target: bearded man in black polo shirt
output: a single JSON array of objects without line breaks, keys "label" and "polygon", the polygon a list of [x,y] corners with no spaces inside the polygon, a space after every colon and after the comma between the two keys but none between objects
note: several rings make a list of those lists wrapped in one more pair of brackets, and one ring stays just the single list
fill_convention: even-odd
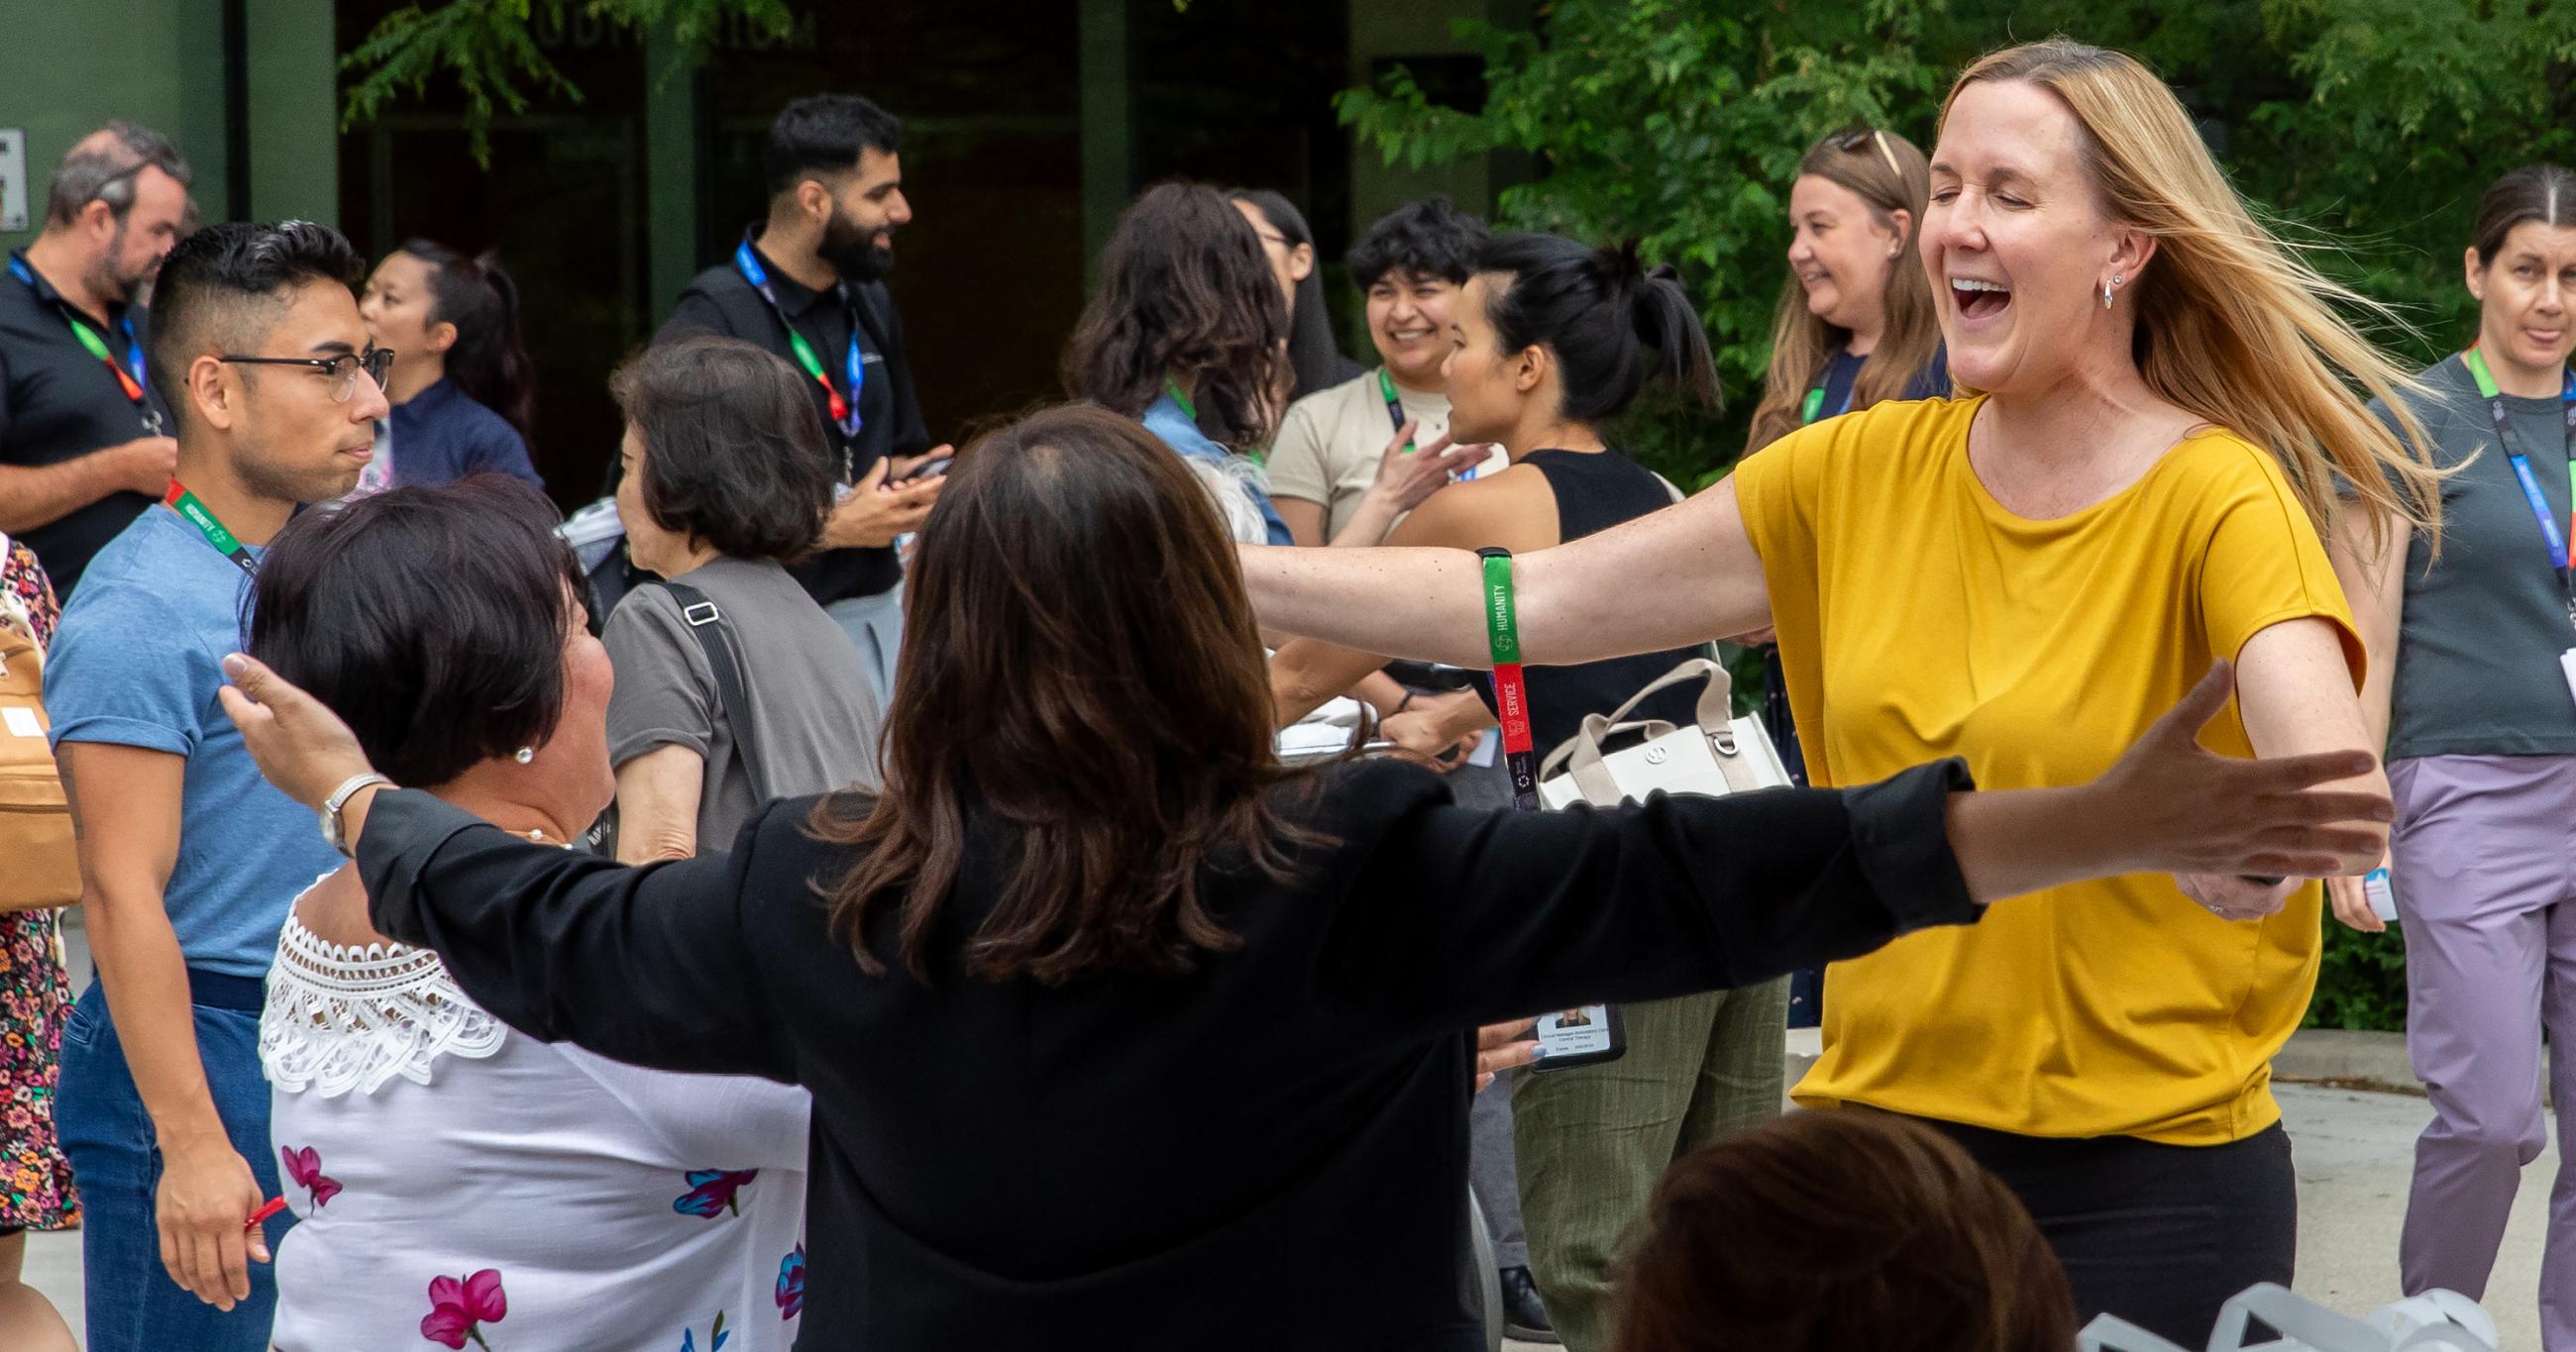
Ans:
[{"label": "bearded man in black polo shirt", "polygon": [[889,698],[900,638],[902,566],[892,544],[925,518],[941,484],[935,476],[908,483],[905,475],[950,448],[932,450],[908,364],[901,322],[882,280],[893,261],[893,235],[913,217],[901,187],[899,121],[863,97],[823,94],[793,101],[773,121],[763,155],[771,201],[766,221],[752,225],[726,261],[699,274],[681,296],[655,343],[703,333],[730,335],[770,349],[806,376],[843,495],[826,527],[823,552],[794,571],[799,579],[856,643],[882,703]]},{"label": "bearded man in black polo shirt", "polygon": [[191,170],[168,140],[145,127],[115,121],[72,146],[49,185],[46,228],[30,246],[11,255],[0,285],[0,533],[14,534],[33,549],[65,602],[91,557],[163,493],[177,454],[144,366],[142,292],[179,239],[187,211]]}]

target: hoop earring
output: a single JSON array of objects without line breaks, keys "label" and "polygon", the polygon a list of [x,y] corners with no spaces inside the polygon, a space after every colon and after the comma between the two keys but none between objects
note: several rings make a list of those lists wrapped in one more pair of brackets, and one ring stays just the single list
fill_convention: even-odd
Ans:
[{"label": "hoop earring", "polygon": [[2114,301],[2114,289],[2117,279],[2103,281],[2101,289],[2101,306],[2106,310],[2112,308]]}]

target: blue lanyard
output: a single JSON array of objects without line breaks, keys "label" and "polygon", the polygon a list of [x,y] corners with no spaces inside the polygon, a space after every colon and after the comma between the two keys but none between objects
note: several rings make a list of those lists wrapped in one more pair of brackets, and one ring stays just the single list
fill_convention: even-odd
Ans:
[{"label": "blue lanyard", "polygon": [[[2462,356],[2483,398],[2487,401],[2497,440],[2506,453],[2527,503],[2541,529],[2550,562],[2564,589],[2571,581],[2569,547],[2526,456],[2512,444],[2509,434],[2507,403],[2480,351],[2474,346]],[[2571,492],[2576,492],[2576,371],[2564,373],[2561,394],[2564,436],[2571,453]],[[2576,594],[2571,594],[2571,620],[2576,620]]]},{"label": "blue lanyard", "polygon": [[[843,296],[850,327],[844,362],[847,397],[832,386],[811,346],[789,321],[748,237],[737,245],[733,261],[739,273],[766,302],[788,337],[795,361],[825,390],[832,418],[846,441],[855,439],[864,423],[859,406],[865,378],[858,315]],[[845,449],[845,479],[848,475],[848,453]]]},{"label": "blue lanyard", "polygon": [[[157,436],[161,430],[158,414],[150,408],[147,392],[149,388],[145,349],[137,336],[130,312],[121,318],[119,327],[126,341],[127,353],[123,372],[95,334],[58,294],[53,294],[50,301],[88,351],[104,360],[118,379],[120,390],[145,412],[146,430]],[[8,263],[10,273],[42,299],[48,295],[21,252],[13,250]]]},{"label": "blue lanyard", "polygon": [[[1812,424],[1824,416],[1822,408],[1824,398],[1835,364],[1835,357],[1829,356],[1824,366],[1817,374],[1802,403],[1801,424]],[[1855,371],[1852,383],[1846,390],[1840,407],[1834,411],[1834,417],[1849,412],[1856,395],[1858,372]]]}]

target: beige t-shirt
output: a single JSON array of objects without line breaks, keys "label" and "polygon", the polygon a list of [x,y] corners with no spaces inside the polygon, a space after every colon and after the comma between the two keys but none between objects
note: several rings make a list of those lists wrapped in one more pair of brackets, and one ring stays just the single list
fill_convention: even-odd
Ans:
[{"label": "beige t-shirt", "polygon": [[[1325,507],[1327,542],[1343,528],[1374,480],[1382,454],[1394,430],[1379,384],[1377,369],[1296,401],[1288,410],[1266,460],[1271,497],[1290,497]],[[1409,418],[1417,422],[1416,445],[1425,447],[1447,433],[1450,409],[1445,394],[1421,393],[1396,385],[1397,395]],[[1477,473],[1496,473],[1509,462],[1499,447]]]}]

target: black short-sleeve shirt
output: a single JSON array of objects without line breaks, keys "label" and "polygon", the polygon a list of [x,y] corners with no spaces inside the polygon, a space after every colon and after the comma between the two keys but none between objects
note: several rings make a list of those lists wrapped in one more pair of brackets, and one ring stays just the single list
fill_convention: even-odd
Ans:
[{"label": "black short-sleeve shirt", "polygon": [[[145,408],[130,400],[114,374],[79,342],[66,319],[60,294],[32,266],[0,273],[0,465],[29,468],[56,464],[164,430],[166,411],[146,383]],[[38,556],[60,597],[67,602],[87,562],[153,501],[146,494],[118,491],[18,535]],[[145,311],[137,305],[83,317],[120,362],[128,362],[143,339]]]},{"label": "black short-sleeve shirt", "polygon": [[[858,407],[862,422],[857,437],[847,437],[828,415],[828,397],[821,386],[808,381],[836,479],[853,484],[886,455],[916,455],[930,444],[908,364],[900,320],[882,283],[848,284],[820,292],[799,284],[763,255],[762,260],[780,307],[774,312],[730,262],[701,272],[689,285],[654,340],[656,345],[707,332],[736,337],[768,349],[799,368],[781,314],[806,340],[836,388],[842,387],[846,345],[856,327],[865,371]],[[791,570],[819,604],[883,593],[901,580],[902,568],[892,548],[825,549]]]}]

